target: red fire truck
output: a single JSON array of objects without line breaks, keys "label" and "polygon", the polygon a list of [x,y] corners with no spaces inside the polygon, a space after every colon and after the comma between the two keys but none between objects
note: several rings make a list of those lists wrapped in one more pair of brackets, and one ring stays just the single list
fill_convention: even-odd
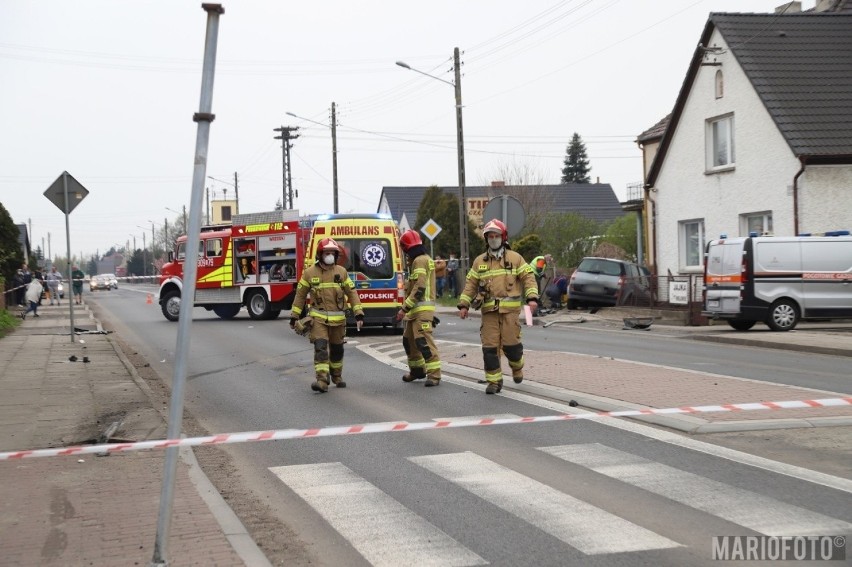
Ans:
[{"label": "red fire truck", "polygon": [[[250,317],[257,320],[277,318],[282,310],[290,310],[298,281],[301,275],[309,229],[301,228],[297,210],[279,210],[274,212],[233,215],[233,224],[205,227],[200,233],[194,306],[211,310],[222,319],[232,319],[245,306]],[[181,235],[169,257],[169,262],[162,267],[160,278],[159,301],[163,315],[170,321],[178,321],[183,283],[183,263],[186,255],[187,237]]]}]

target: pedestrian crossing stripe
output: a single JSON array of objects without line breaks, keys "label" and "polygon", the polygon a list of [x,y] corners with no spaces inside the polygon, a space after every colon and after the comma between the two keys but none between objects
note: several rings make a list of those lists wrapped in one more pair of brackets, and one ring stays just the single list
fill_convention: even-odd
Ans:
[{"label": "pedestrian crossing stripe", "polygon": [[452,454],[410,457],[410,461],[421,466],[588,555],[630,552],[681,547],[677,543],[610,513],[473,453],[466,452]]},{"label": "pedestrian crossing stripe", "polygon": [[[414,565],[486,565],[487,561],[435,525],[423,518],[341,463],[334,462],[272,467],[268,469],[305,501],[353,546],[371,564],[379,566]],[[684,545],[472,452],[407,457],[408,461],[442,478],[567,544],[585,555],[594,555],[680,548]],[[710,479],[601,444],[588,444],[539,447],[540,451],[624,483],[768,536],[852,533],[852,524],[759,494]]]},{"label": "pedestrian crossing stripe", "polygon": [[701,511],[711,514],[766,535],[775,536],[792,535],[819,535],[852,532],[852,524],[792,505],[743,489],[735,487],[610,447],[601,444],[594,443],[539,448],[544,452],[566,461]]},{"label": "pedestrian crossing stripe", "polygon": [[268,469],[308,503],[372,565],[394,567],[409,565],[442,567],[487,565],[486,561],[432,524],[407,508],[341,463],[314,464],[272,467]]}]

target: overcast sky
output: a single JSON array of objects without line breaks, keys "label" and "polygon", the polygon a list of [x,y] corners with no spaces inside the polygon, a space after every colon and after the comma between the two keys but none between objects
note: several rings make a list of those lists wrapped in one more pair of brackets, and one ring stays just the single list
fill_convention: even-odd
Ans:
[{"label": "overcast sky", "polygon": [[[545,183],[559,183],[566,146],[575,131],[586,142],[593,180],[611,184],[620,200],[625,198],[627,184],[641,181],[641,159],[635,138],[671,111],[694,49],[710,12],[772,12],[782,0],[591,0],[520,2],[516,0],[344,1],[256,1],[225,2],[220,24],[207,175],[212,196],[233,195],[234,172],[239,176],[240,212],[269,211],[282,196],[282,150],[273,127],[300,126],[291,154],[296,208],[303,213],[333,212],[330,105],[336,102],[340,212],[375,212],[383,185],[457,185],[454,91],[451,86],[394,65],[397,60],[451,82],[453,48],[462,49],[462,87],[467,185],[488,184],[502,168],[529,169]],[[45,245],[54,256],[66,254],[65,215],[42,194],[65,169],[91,192],[70,216],[72,256],[80,257],[128,243],[141,249],[143,228],[150,242],[152,220],[157,230],[190,200],[196,132],[192,116],[198,110],[206,18],[198,0],[0,1],[0,200],[16,222],[31,223],[33,246]]]}]

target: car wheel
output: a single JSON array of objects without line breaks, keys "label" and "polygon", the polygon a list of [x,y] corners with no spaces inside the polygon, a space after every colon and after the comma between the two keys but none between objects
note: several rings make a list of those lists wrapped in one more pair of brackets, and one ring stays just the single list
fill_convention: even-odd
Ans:
[{"label": "car wheel", "polygon": [[179,316],[181,299],[179,291],[174,290],[167,293],[161,302],[161,310],[166,319],[170,321],[178,321]]},{"label": "car wheel", "polygon": [[775,302],[770,309],[766,324],[774,331],[789,331],[795,328],[798,322],[799,316],[798,308],[796,304],[790,300],[786,299],[782,299]]},{"label": "car wheel", "polygon": [[755,321],[739,320],[727,320],[729,326],[738,331],[746,331],[752,328],[756,323]]},{"label": "car wheel", "polygon": [[253,292],[247,302],[248,313],[251,319],[258,320],[268,319],[271,311],[271,307],[265,292],[261,290]]},{"label": "car wheel", "polygon": [[241,308],[241,304],[227,304],[223,305],[217,305],[212,308],[213,312],[219,317],[223,319],[233,319],[239,312]]}]

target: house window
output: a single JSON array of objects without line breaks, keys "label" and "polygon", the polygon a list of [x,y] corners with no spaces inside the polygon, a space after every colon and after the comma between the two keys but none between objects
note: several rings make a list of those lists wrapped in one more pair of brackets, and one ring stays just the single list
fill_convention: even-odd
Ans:
[{"label": "house window", "polygon": [[733,167],[735,163],[734,144],[734,118],[732,114],[724,117],[713,119],[707,121],[706,140],[706,152],[707,170],[712,171],[722,169],[729,169]]},{"label": "house window", "polygon": [[232,220],[232,215],[231,206],[222,206],[221,209],[221,217],[223,222],[228,222]]},{"label": "house window", "polygon": [[741,235],[749,236],[750,235],[771,235],[773,230],[772,219],[772,214],[770,210],[765,212],[747,213],[740,216]]},{"label": "house window", "polygon": [[715,98],[718,99],[723,98],[724,94],[724,83],[723,74],[721,70],[717,70],[715,77]]},{"label": "house window", "polygon": [[682,271],[696,270],[701,268],[703,262],[704,238],[704,221],[700,219],[695,220],[683,221],[679,222],[679,260]]}]

